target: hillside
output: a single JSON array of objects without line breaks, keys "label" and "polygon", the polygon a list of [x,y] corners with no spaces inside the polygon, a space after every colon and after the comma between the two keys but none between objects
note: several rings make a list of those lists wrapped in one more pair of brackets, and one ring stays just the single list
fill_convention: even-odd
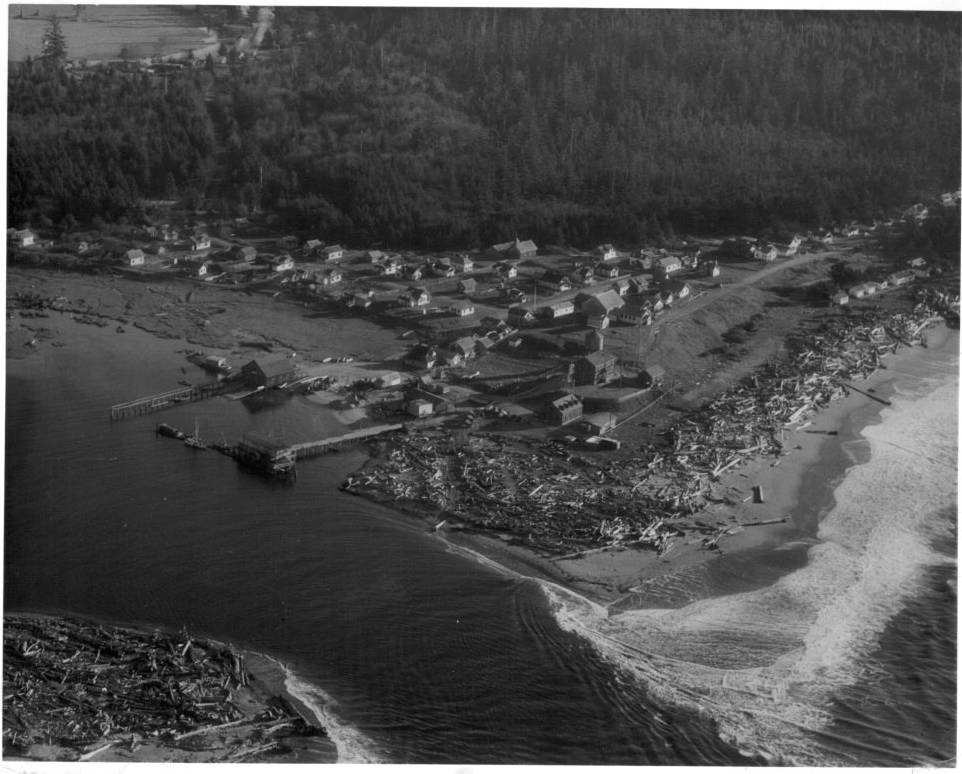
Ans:
[{"label": "hillside", "polygon": [[957,188],[960,163],[960,32],[957,15],[933,13],[847,13],[538,9],[389,9],[280,7],[258,58],[227,54],[164,77],[118,69],[78,77],[36,62],[10,71],[8,217],[15,222],[50,218],[54,223],[137,216],[140,197],[179,198],[187,208],[211,209],[225,217],[270,212],[283,226],[353,243],[422,247],[475,247],[524,233],[537,241],[585,246],[601,241],[656,241],[677,232],[709,233],[792,229],[854,218],[869,220],[934,192]]}]

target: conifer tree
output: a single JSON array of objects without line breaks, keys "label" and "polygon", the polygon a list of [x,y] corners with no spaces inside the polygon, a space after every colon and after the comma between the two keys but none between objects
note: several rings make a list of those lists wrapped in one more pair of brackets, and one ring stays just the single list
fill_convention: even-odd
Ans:
[{"label": "conifer tree", "polygon": [[42,39],[42,56],[46,59],[59,63],[66,59],[67,55],[66,41],[58,19],[55,15],[51,15]]}]

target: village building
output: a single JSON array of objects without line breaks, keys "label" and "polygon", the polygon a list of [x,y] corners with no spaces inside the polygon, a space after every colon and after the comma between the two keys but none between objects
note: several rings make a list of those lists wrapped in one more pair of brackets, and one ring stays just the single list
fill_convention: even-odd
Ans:
[{"label": "village building", "polygon": [[590,285],[594,283],[595,277],[593,268],[589,266],[583,266],[576,269],[573,273],[575,281],[582,285]]},{"label": "village building", "polygon": [[124,252],[122,261],[125,265],[132,266],[144,266],[145,258],[144,252],[138,248],[133,249],[130,249]]},{"label": "village building", "polygon": [[315,273],[316,283],[325,287],[340,283],[343,278],[343,273],[339,268],[331,267]]},{"label": "village building", "polygon": [[778,252],[776,247],[771,242],[763,245],[759,245],[752,249],[752,254],[753,258],[764,263],[774,263],[778,256]]},{"label": "village building", "polygon": [[211,249],[211,239],[205,234],[199,234],[190,238],[189,243],[190,250],[194,252],[199,251]]},{"label": "village building", "polygon": [[593,274],[597,277],[611,279],[617,278],[620,274],[620,270],[619,266],[612,264],[600,264],[593,267]]},{"label": "village building", "polygon": [[418,281],[423,278],[423,269],[420,265],[408,264],[402,267],[402,273],[406,278]]},{"label": "village building", "polygon": [[472,278],[463,278],[458,283],[458,290],[464,295],[469,296],[475,294],[477,291],[477,281]]},{"label": "village building", "polygon": [[683,268],[680,258],[676,256],[661,256],[655,261],[653,266],[656,276],[663,277],[668,277],[673,273],[679,271]]},{"label": "village building", "polygon": [[475,339],[474,347],[476,356],[482,356],[492,349],[497,343],[496,337],[489,333]]},{"label": "village building", "polygon": [[474,262],[472,258],[465,254],[458,254],[451,259],[452,264],[460,273],[468,273],[474,270]]},{"label": "village building", "polygon": [[233,260],[238,261],[253,262],[257,256],[257,249],[251,246],[234,245],[228,252],[228,254]]},{"label": "village building", "polygon": [[860,299],[873,295],[877,292],[877,286],[875,283],[865,282],[853,286],[848,289],[848,294],[851,298]]},{"label": "village building", "polygon": [[613,316],[616,321],[626,324],[632,325],[636,325],[640,324],[647,325],[651,323],[652,313],[650,304],[646,302],[631,302],[613,312]]},{"label": "village building", "polygon": [[647,273],[643,273],[638,275],[633,276],[628,279],[628,290],[630,294],[639,295],[646,293],[653,283],[653,275]]},{"label": "village building", "polygon": [[375,386],[381,389],[399,386],[403,380],[402,376],[399,372],[391,371],[382,374],[375,379]]},{"label": "village building", "polygon": [[907,266],[915,268],[921,268],[927,265],[926,259],[922,257],[916,257],[907,261]]},{"label": "village building", "polygon": [[617,423],[617,415],[609,412],[601,412],[582,416],[582,426],[584,430],[593,435],[603,435],[616,427]]},{"label": "village building", "polygon": [[187,258],[182,263],[183,269],[187,276],[191,276],[201,278],[208,275],[211,264],[209,260]]},{"label": "village building", "polygon": [[569,299],[547,304],[538,310],[540,315],[550,320],[555,320],[575,313],[575,306],[574,301]]},{"label": "village building", "polygon": [[673,296],[673,300],[683,300],[688,299],[691,295],[691,286],[686,282],[678,280],[667,280],[662,287],[663,292],[670,292]]},{"label": "village building", "polygon": [[717,259],[703,264],[704,268],[703,272],[706,277],[716,278],[720,276],[721,272]]},{"label": "village building", "polygon": [[545,414],[550,421],[556,424],[564,425],[581,418],[583,413],[583,405],[581,399],[571,393],[567,393],[558,397],[552,398],[546,401],[545,410]]},{"label": "village building", "polygon": [[427,417],[434,413],[434,405],[429,401],[422,398],[417,398],[407,403],[406,410],[408,414],[417,418]]},{"label": "village building", "polygon": [[843,291],[839,291],[831,295],[830,300],[832,305],[840,306],[849,304],[850,299],[849,294]]},{"label": "village building", "polygon": [[626,296],[628,294],[630,287],[629,279],[622,278],[614,281],[611,286],[612,290],[622,297]]},{"label": "village building", "polygon": [[638,383],[642,388],[647,389],[663,383],[666,377],[665,369],[661,366],[656,364],[647,366],[638,373]]},{"label": "village building", "polygon": [[475,336],[466,336],[456,339],[450,346],[452,351],[459,354],[462,358],[467,359],[473,357],[475,353]]},{"label": "village building", "polygon": [[536,257],[538,249],[534,242],[530,240],[520,240],[516,238],[507,251],[508,257],[518,260],[524,260]]},{"label": "village building", "polygon": [[618,252],[612,244],[603,244],[595,248],[596,255],[603,261],[615,261],[619,256]]},{"label": "village building", "polygon": [[582,385],[604,384],[618,377],[615,356],[602,351],[591,353],[574,361],[574,378],[576,384]]},{"label": "village building", "polygon": [[507,319],[508,324],[516,328],[524,327],[525,325],[529,325],[535,321],[534,316],[529,309],[519,305],[508,308]]},{"label": "village building", "polygon": [[305,242],[302,248],[302,255],[305,257],[310,257],[317,256],[324,247],[324,243],[318,239],[310,239]]},{"label": "village building", "polygon": [[456,271],[450,260],[450,259],[443,257],[434,262],[431,268],[432,275],[436,277],[449,278],[454,276]]},{"label": "village building", "polygon": [[338,261],[343,259],[344,255],[344,248],[338,244],[327,245],[320,249],[319,254],[325,261]]},{"label": "village building", "polygon": [[273,271],[278,273],[290,271],[294,270],[295,266],[293,258],[288,254],[283,254],[279,256],[262,256],[261,261]]},{"label": "village building", "polygon": [[756,246],[758,240],[753,237],[743,237],[729,239],[722,243],[719,249],[719,253],[730,258],[741,260],[751,258],[753,251]]},{"label": "village building", "polygon": [[803,240],[801,236],[797,234],[795,234],[786,249],[785,255],[792,256],[796,255],[802,244]]},{"label": "village building", "polygon": [[30,229],[10,229],[8,232],[8,240],[11,245],[19,247],[26,247],[34,245],[36,241],[36,236]]},{"label": "village building", "polygon": [[504,279],[512,279],[517,277],[518,273],[517,267],[514,263],[507,261],[502,261],[495,264],[493,267],[497,275]]},{"label": "village building", "polygon": [[430,305],[431,297],[427,290],[423,287],[411,286],[399,297],[398,301],[400,305],[410,308],[418,308]]},{"label": "village building", "polygon": [[700,245],[685,243],[681,249],[681,258],[683,266],[697,270],[702,254],[702,249]]},{"label": "village building", "polygon": [[463,300],[454,300],[448,304],[447,308],[450,313],[460,318],[467,317],[475,314],[475,307],[472,302]]},{"label": "village building", "polygon": [[587,353],[600,352],[604,350],[605,340],[604,334],[597,328],[593,328],[585,334],[585,352]]},{"label": "village building", "polygon": [[276,357],[259,360],[251,360],[241,368],[241,375],[245,384],[251,387],[269,389],[281,386],[296,378],[296,369],[292,360],[285,357]]},{"label": "village building", "polygon": [[911,282],[916,277],[914,270],[908,269],[895,272],[888,276],[888,284],[892,287],[897,287]]},{"label": "village building", "polygon": [[370,250],[363,253],[364,260],[368,263],[375,265],[382,263],[387,256],[382,251],[376,250]]},{"label": "village building", "polygon": [[581,311],[589,317],[596,316],[606,316],[625,305],[624,299],[613,290],[606,290],[597,294],[591,294],[581,302]]},{"label": "village building", "polygon": [[404,356],[402,363],[406,366],[414,369],[423,370],[433,368],[437,362],[438,356],[436,349],[430,345],[424,344],[417,344]]},{"label": "village building", "polygon": [[373,303],[373,299],[371,295],[367,293],[355,293],[353,296],[353,302],[352,306],[356,309],[368,309]]},{"label": "village building", "polygon": [[389,257],[376,267],[379,275],[383,276],[397,276],[400,268],[400,260],[395,257]]},{"label": "village building", "polygon": [[562,272],[554,270],[548,270],[542,276],[539,281],[540,285],[547,290],[555,292],[566,292],[572,288],[571,280],[567,275]]}]

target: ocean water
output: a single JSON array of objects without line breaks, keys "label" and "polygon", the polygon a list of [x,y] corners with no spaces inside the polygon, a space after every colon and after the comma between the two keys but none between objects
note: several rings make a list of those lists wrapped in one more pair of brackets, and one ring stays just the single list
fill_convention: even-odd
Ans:
[{"label": "ocean water", "polygon": [[747,760],[717,737],[712,723],[686,708],[663,706],[627,674],[611,668],[588,641],[559,628],[539,584],[483,564],[425,531],[423,524],[337,490],[339,485],[365,458],[360,449],[302,462],[295,485],[273,484],[243,470],[230,458],[153,435],[156,421],[191,430],[196,420],[205,439],[235,438],[248,429],[295,439],[312,434],[318,409],[299,400],[260,409],[222,398],[112,424],[107,410],[112,403],[176,386],[178,379],[201,377],[185,360],[179,342],[161,340],[129,327],[124,335],[57,317],[40,324],[72,329],[69,346],[42,345],[41,352],[7,367],[4,609],[73,613],[117,622],[164,626],[218,638],[271,656],[284,664],[289,689],[315,710],[345,761],[409,763],[741,764]]},{"label": "ocean water", "polygon": [[199,377],[174,341],[75,324],[67,318],[53,320],[80,340],[9,365],[7,378],[4,609],[75,613],[121,622],[183,628],[268,654],[282,663],[288,688],[314,710],[346,762],[501,764],[505,763],[747,765],[764,761],[912,765],[954,758],[955,599],[945,582],[955,577],[955,412],[952,364],[936,373],[908,375],[892,406],[852,449],[854,462],[816,536],[778,572],[766,570],[764,583],[711,600],[683,593],[684,605],[610,615],[578,595],[501,570],[427,533],[420,523],[339,491],[337,487],[365,458],[360,449],[303,462],[294,486],[265,482],[215,452],[197,452],[151,432],[158,420],[228,440],[250,429],[298,440],[331,425],[300,399],[261,409],[221,398],[111,425],[109,404],[171,387],[184,376]]},{"label": "ocean water", "polygon": [[603,618],[579,601],[551,591],[560,623],[591,641],[613,663],[634,673],[653,695],[674,706],[691,706],[717,722],[720,736],[739,748],[785,765],[947,765],[955,760],[957,509],[958,358],[950,356],[900,373],[891,407],[846,446],[852,465],[835,490],[834,501],[805,550],[806,562],[753,589],[658,609],[634,610]]}]

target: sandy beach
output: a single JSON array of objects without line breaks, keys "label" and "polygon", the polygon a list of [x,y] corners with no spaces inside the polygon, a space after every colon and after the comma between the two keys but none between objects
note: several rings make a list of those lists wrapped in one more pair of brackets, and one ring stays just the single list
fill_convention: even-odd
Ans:
[{"label": "sandy beach", "polygon": [[[927,347],[903,348],[883,360],[884,368],[856,386],[865,392],[852,392],[818,412],[808,424],[784,434],[784,453],[775,459],[757,456],[744,465],[721,475],[720,488],[740,492],[744,501],[736,506],[714,503],[692,519],[711,528],[727,528],[716,549],[705,548],[702,532],[674,538],[667,551],[660,555],[650,549],[610,548],[588,551],[575,558],[551,559],[492,535],[469,531],[447,531],[443,537],[454,545],[476,551],[516,573],[558,582],[615,611],[651,606],[645,592],[645,583],[662,576],[681,573],[702,564],[725,562],[727,558],[760,549],[773,549],[791,543],[813,541],[821,515],[831,507],[833,487],[851,463],[842,446],[859,438],[862,428],[877,421],[883,404],[874,398],[888,400],[898,374],[911,371],[926,361],[950,355],[958,349],[958,333],[940,325],[930,330]],[[753,486],[762,486],[764,503],[752,502]],[[780,523],[760,523],[783,519]]]}]

